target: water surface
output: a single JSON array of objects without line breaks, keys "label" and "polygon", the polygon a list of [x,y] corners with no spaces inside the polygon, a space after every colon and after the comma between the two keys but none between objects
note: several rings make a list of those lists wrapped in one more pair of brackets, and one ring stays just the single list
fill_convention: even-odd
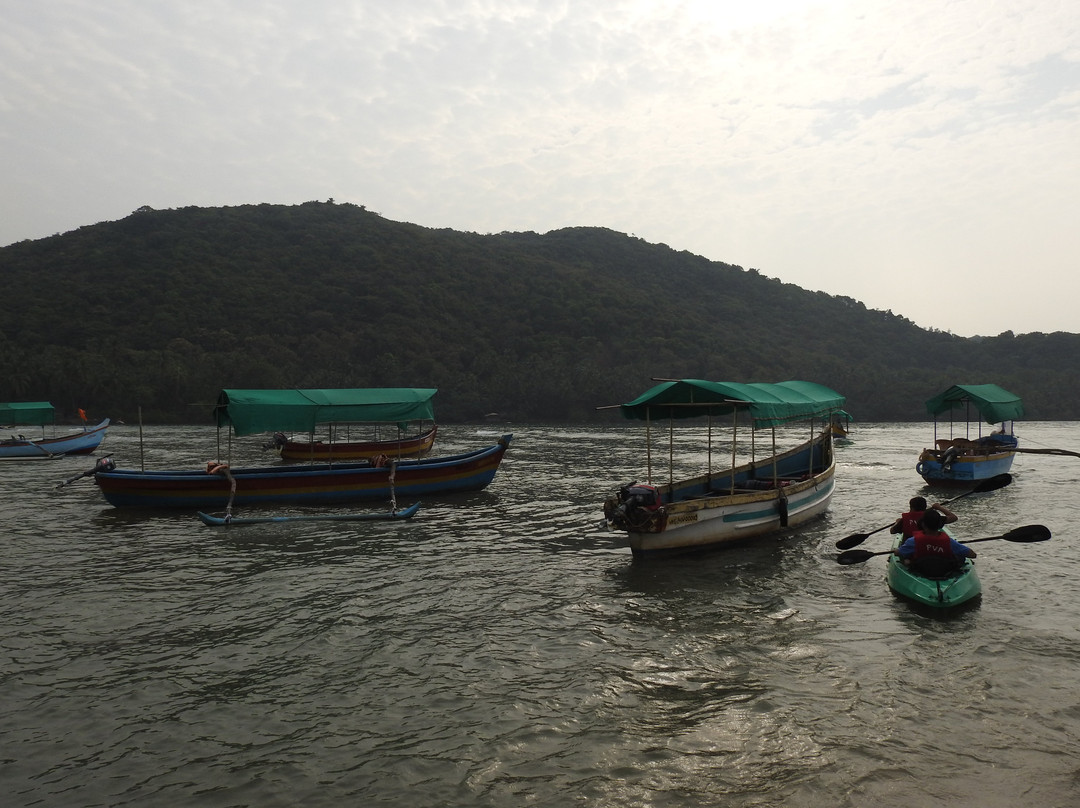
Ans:
[{"label": "water surface", "polygon": [[[490,445],[505,430],[515,435],[495,482],[485,492],[428,500],[408,523],[292,523],[208,529],[190,513],[129,513],[109,507],[86,478],[58,490],[54,485],[93,466],[93,457],[0,464],[0,627],[0,784],[7,805],[157,806],[391,805],[790,806],[1066,806],[1080,803],[1080,599],[1077,594],[1080,458],[1018,456],[1011,487],[955,502],[960,538],[991,536],[1025,524],[1046,523],[1055,537],[1042,545],[979,544],[982,605],[944,621],[921,615],[888,594],[881,558],[848,568],[835,564],[837,538],[887,525],[923,487],[913,464],[930,437],[927,425],[857,424],[852,445],[838,448],[837,492],[825,519],[753,546],[666,560],[634,561],[617,534],[602,529],[600,504],[617,486],[643,475],[640,425],[576,428],[531,425],[440,426],[438,454]],[[123,467],[199,467],[217,454],[215,432],[201,427],[146,427],[113,428],[104,447]],[[1080,423],[1019,424],[1022,446],[1080,450]],[[257,438],[233,442],[233,465],[266,462]],[[862,545],[871,551],[888,548],[884,531]],[[701,436],[680,431],[684,449]],[[929,491],[932,500],[959,492]]]}]

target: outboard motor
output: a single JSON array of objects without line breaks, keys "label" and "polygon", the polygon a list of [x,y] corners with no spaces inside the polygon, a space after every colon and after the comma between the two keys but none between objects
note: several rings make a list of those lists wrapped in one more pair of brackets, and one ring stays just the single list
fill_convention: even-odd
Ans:
[{"label": "outboard motor", "polygon": [[946,471],[950,469],[952,465],[956,460],[959,455],[959,450],[954,446],[947,449],[941,458],[941,463],[942,469]]},{"label": "outboard motor", "polygon": [[634,482],[622,487],[620,491],[620,500],[622,501],[624,510],[631,508],[639,508],[649,511],[655,511],[661,507],[662,503],[661,496],[656,486]]},{"label": "outboard motor", "polygon": [[282,432],[274,432],[270,440],[262,445],[263,450],[279,450],[283,448],[287,441],[287,436]]},{"label": "outboard motor", "polygon": [[61,482],[54,487],[60,489],[84,477],[90,477],[99,472],[108,472],[116,469],[116,463],[112,460],[111,453],[98,459],[92,469],[81,473]]},{"label": "outboard motor", "polygon": [[618,494],[607,501],[604,506],[605,517],[609,524],[619,529],[628,530],[640,529],[653,522],[655,517],[663,514],[663,505],[661,495],[657,487],[649,484],[634,482],[620,487]]}]

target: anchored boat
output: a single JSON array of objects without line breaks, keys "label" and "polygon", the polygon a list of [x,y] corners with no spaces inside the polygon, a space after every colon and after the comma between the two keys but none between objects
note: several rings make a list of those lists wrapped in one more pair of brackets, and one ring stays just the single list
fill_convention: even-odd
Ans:
[{"label": "anchored boat", "polygon": [[0,404],[0,422],[15,425],[33,425],[42,427],[42,438],[28,438],[19,434],[0,440],[0,459],[44,459],[67,455],[87,455],[95,451],[105,438],[110,421],[108,417],[93,427],[83,426],[82,430],[59,436],[44,437],[45,426],[54,423],[54,407],[48,402],[16,402]]},{"label": "anchored boat", "polygon": [[[1018,441],[1014,431],[1014,421],[1024,416],[1023,404],[1020,398],[994,384],[955,385],[926,402],[927,410],[934,418],[934,446],[923,450],[916,465],[916,471],[929,485],[966,485],[1007,472],[1011,469]],[[949,413],[948,437],[939,437],[939,415]],[[958,411],[964,412],[963,435],[957,435],[959,427],[952,417]],[[983,422],[1000,426],[988,434],[982,435]]]},{"label": "anchored boat", "polygon": [[[277,431],[266,447],[277,450],[282,459],[293,462],[325,462],[372,459],[379,457],[396,458],[421,456],[431,451],[437,434],[432,401],[437,390],[430,388],[360,388],[337,390],[315,390],[245,391],[257,394],[264,401],[272,397],[281,402],[276,406],[307,407],[311,398],[319,406],[306,441],[289,438],[284,431]],[[327,440],[316,439],[315,426],[326,427]],[[374,433],[369,439],[358,439],[357,434],[366,429]],[[410,424],[414,422],[415,434],[409,434]],[[392,438],[385,435],[388,431],[393,433]]]},{"label": "anchored boat", "polygon": [[[205,469],[163,471],[105,468],[92,473],[106,501],[116,507],[185,508],[209,511],[243,505],[264,504],[329,505],[389,499],[393,504],[397,495],[411,498],[481,490],[491,483],[513,436],[507,433],[493,446],[451,456],[404,459],[375,458],[371,461],[231,468],[227,461],[210,462]],[[354,420],[385,420],[373,406],[358,406],[346,391],[330,390],[282,391],[223,389],[214,411],[219,429],[225,427],[238,436],[281,430],[308,430],[332,409],[339,420],[348,420],[361,411],[365,417]],[[402,414],[399,408],[391,408],[382,415]]]},{"label": "anchored boat", "polygon": [[[646,479],[625,485],[602,506],[609,528],[625,531],[634,557],[666,555],[739,543],[798,526],[818,517],[827,509],[834,487],[835,465],[829,419],[844,403],[844,397],[823,385],[802,381],[761,384],[691,380],[666,380],[627,404],[617,405],[625,418],[646,421]],[[707,457],[705,472],[688,478],[676,478],[674,459],[675,420],[694,418],[706,421],[706,444],[692,448],[693,454]],[[668,423],[667,482],[660,484],[655,478],[663,471],[652,455],[653,424]],[[730,426],[730,446],[714,455],[713,430],[717,422]],[[778,439],[797,440],[794,422],[805,422],[806,436],[795,446],[781,452]],[[720,456],[730,458],[730,465],[720,467]],[[764,430],[769,436],[760,447],[759,434]]]}]

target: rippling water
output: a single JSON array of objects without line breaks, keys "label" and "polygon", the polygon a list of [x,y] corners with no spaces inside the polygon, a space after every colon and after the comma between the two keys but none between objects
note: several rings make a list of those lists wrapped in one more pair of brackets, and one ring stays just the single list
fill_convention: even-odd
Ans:
[{"label": "rippling water", "polygon": [[[983,604],[945,621],[917,614],[887,592],[881,558],[850,568],[835,564],[835,539],[887,525],[922,487],[913,463],[930,436],[927,425],[857,425],[854,444],[838,449],[837,491],[826,519],[755,546],[674,559],[634,562],[616,534],[598,528],[601,501],[620,484],[642,476],[640,427],[578,428],[514,425],[515,438],[492,487],[481,493],[424,501],[418,517],[403,523],[295,523],[208,529],[187,513],[130,513],[108,508],[89,479],[56,490],[55,484],[93,466],[93,457],[0,464],[4,534],[0,550],[0,787],[7,805],[156,806],[399,805],[794,806],[1063,806],[1080,804],[1080,597],[1076,593],[1079,458],[1020,455],[1011,487],[955,503],[961,537],[991,536],[1030,522],[1047,524],[1055,538],[1041,546],[988,542],[978,547]],[[214,432],[205,428],[146,428],[143,451],[135,427],[113,428],[104,448],[123,466],[192,467],[216,456]],[[1080,423],[1028,423],[1019,430],[1023,446],[1080,450]],[[492,444],[502,428],[440,426],[439,454]],[[255,444],[233,444],[233,465],[265,461]],[[887,549],[885,532],[868,539],[865,549]]]}]

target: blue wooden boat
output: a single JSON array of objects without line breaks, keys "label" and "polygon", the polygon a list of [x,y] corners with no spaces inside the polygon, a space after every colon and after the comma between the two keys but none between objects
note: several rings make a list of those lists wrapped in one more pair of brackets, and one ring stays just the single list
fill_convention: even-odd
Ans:
[{"label": "blue wooden boat", "polygon": [[[834,487],[835,464],[829,418],[846,399],[825,386],[799,381],[764,384],[680,380],[663,382],[631,402],[619,406],[624,417],[646,421],[646,479],[624,486],[603,504],[608,527],[625,532],[634,558],[665,555],[737,544],[796,527],[822,515],[828,507]],[[675,419],[702,417],[708,422],[706,446],[695,447],[695,454],[708,453],[705,473],[685,479],[674,479],[672,452]],[[650,430],[654,419],[669,423],[667,482],[653,481],[664,470],[654,467]],[[810,421],[810,439],[783,452],[778,449],[776,427],[798,421]],[[713,469],[713,420],[716,416],[731,426],[731,443],[716,456],[731,459],[731,465]],[[750,432],[751,452],[746,462],[736,465],[735,448],[740,418]],[[760,450],[758,430],[771,430],[771,449]]]},{"label": "blue wooden boat", "polygon": [[45,437],[45,426],[54,423],[54,407],[48,402],[16,402],[0,404],[0,423],[16,425],[34,425],[42,427],[42,438],[31,438],[21,435],[13,435],[9,438],[0,439],[0,459],[45,459],[68,455],[87,455],[97,449],[106,436],[110,420],[106,418],[94,427],[84,426],[81,430],[58,436]]},{"label": "blue wooden boat", "polygon": [[[1011,468],[1019,441],[1014,432],[1014,421],[1024,416],[1023,404],[1020,398],[995,384],[955,385],[926,402],[927,410],[934,418],[933,447],[922,450],[915,469],[929,485],[968,485],[1008,472]],[[948,437],[939,434],[939,416],[949,413]],[[999,428],[983,435],[983,423],[995,425]],[[962,411],[964,420],[958,424],[953,417],[957,411]]]}]

